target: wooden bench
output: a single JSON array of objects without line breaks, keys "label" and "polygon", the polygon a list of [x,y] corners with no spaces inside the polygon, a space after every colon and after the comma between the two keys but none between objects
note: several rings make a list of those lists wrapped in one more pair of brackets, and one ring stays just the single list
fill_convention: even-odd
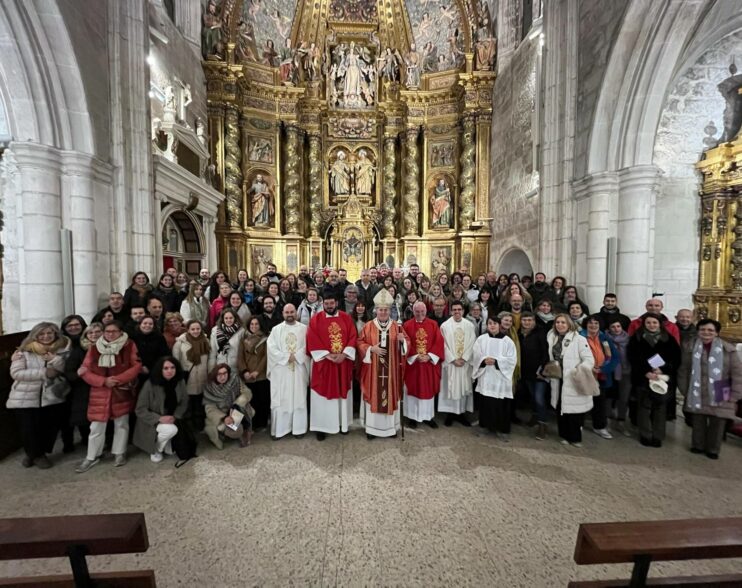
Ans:
[{"label": "wooden bench", "polygon": [[694,559],[710,559],[742,557],[742,516],[719,519],[686,519],[682,520],[580,524],[574,556],[575,562],[580,565],[617,563],[634,563],[631,580],[569,582],[570,588],[601,588],[627,586],[632,588],[647,586],[742,586],[742,574],[647,579],[651,561],[676,561]]},{"label": "wooden bench", "polygon": [[0,586],[76,587],[147,588],[156,586],[154,572],[150,570],[123,572],[89,573],[85,556],[146,552],[149,546],[144,514],[140,513],[22,518],[0,519],[0,560],[14,560],[59,557],[69,557],[73,574],[40,577],[0,579]]}]

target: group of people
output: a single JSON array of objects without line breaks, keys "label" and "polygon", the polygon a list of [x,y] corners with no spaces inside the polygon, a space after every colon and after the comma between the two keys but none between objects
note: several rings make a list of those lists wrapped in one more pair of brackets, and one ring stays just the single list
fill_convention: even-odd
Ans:
[{"label": "group of people", "polygon": [[[357,283],[349,282],[343,269],[280,275],[272,263],[256,282],[242,269],[233,283],[223,271],[202,270],[196,278],[168,269],[153,286],[145,272],[137,272],[124,294],[114,292],[89,324],[79,314],[66,317],[59,326],[45,321],[35,326],[12,357],[11,374],[14,381],[7,406],[16,413],[25,453],[24,467],[51,468],[50,455],[61,432],[64,453],[74,452],[75,429],[88,453],[75,470],[82,474],[99,463],[108,444],[116,467],[125,465],[130,442],[147,453],[155,464],[174,454],[178,467],[196,455],[199,432],[220,450],[230,441],[249,446],[253,432],[267,428],[273,440],[313,432],[320,441],[332,434],[347,434],[356,415],[368,438],[395,437],[402,426],[438,428],[436,413],[441,413],[445,426],[477,424],[507,443],[513,422],[530,425],[539,441],[547,437],[551,409],[556,413],[558,437],[564,445],[581,447],[586,415],[590,415],[592,432],[607,440],[616,432],[637,437],[644,447],[661,447],[667,419],[675,419],[677,389],[683,395],[685,418],[693,430],[690,450],[717,459],[727,426],[736,416],[742,393],[742,359],[734,346],[720,338],[720,323],[707,318],[694,323],[691,310],[679,310],[674,323],[663,314],[662,300],[648,299],[645,313],[633,320],[620,312],[616,294],[606,293],[601,310],[593,314],[563,277],[481,274],[475,278],[464,272],[427,277],[414,263],[407,271],[383,266],[363,270]],[[517,413],[529,409],[532,419],[523,423]]]}]

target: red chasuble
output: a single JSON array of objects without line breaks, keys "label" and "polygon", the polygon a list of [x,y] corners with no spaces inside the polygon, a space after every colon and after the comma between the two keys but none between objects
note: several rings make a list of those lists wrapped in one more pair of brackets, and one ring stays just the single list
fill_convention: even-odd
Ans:
[{"label": "red chasuble", "polygon": [[[357,330],[351,318],[347,313],[340,311],[333,317],[328,317],[324,311],[320,311],[311,318],[307,332],[306,351],[311,356],[312,351],[326,351],[331,354],[342,353],[346,347],[356,348]],[[354,360],[347,359],[338,365],[326,358],[319,361],[314,361],[312,367],[310,388],[328,400],[341,398],[345,399],[352,384]]]},{"label": "red chasuble", "polygon": [[403,327],[411,342],[407,353],[408,358],[424,353],[433,354],[439,358],[438,363],[434,365],[432,361],[424,362],[417,360],[407,365],[404,377],[404,381],[409,395],[425,400],[434,398],[439,391],[441,376],[441,365],[444,355],[444,344],[442,335],[436,321],[426,318],[419,324],[414,318],[404,322]]},{"label": "red chasuble", "polygon": [[401,355],[401,341],[404,337],[404,331],[393,320],[389,329],[386,344],[387,355],[383,358],[372,352],[370,356],[372,363],[364,363],[363,360],[370,347],[380,344],[381,335],[379,329],[373,321],[369,321],[364,326],[357,340],[358,357],[361,367],[361,376],[360,383],[364,401],[370,405],[371,412],[391,415],[396,411],[402,392],[402,386],[406,362],[406,358]]}]

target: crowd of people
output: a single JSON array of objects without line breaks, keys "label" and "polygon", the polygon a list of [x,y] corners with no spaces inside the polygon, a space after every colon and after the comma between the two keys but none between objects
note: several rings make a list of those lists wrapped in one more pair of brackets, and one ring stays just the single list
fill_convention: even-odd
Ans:
[{"label": "crowd of people", "polygon": [[247,447],[254,433],[266,429],[274,440],[313,432],[321,442],[330,434],[347,434],[356,417],[370,439],[396,437],[400,428],[437,427],[436,413],[446,426],[480,426],[507,444],[513,423],[531,427],[536,439],[545,440],[554,414],[561,444],[581,448],[584,429],[610,441],[615,433],[636,438],[645,447],[662,447],[667,420],[675,419],[680,397],[683,401],[683,416],[692,428],[690,451],[717,459],[729,424],[737,417],[742,397],[742,361],[735,347],[721,338],[721,324],[708,318],[693,324],[693,312],[683,308],[671,322],[658,298],[647,300],[645,313],[632,319],[620,312],[616,295],[608,292],[599,311],[592,312],[563,277],[480,274],[475,278],[464,271],[428,277],[414,264],[405,269],[382,266],[362,270],[359,280],[352,284],[343,268],[281,275],[274,264],[256,281],[241,269],[233,282],[224,272],[202,269],[196,278],[169,269],[154,285],[145,272],[137,272],[124,293],[114,292],[89,324],[81,315],[67,316],[59,326],[46,321],[35,325],[12,357],[11,374],[14,381],[7,405],[17,416],[24,452],[23,467],[47,468],[59,435],[64,453],[75,452],[76,433],[87,454],[75,470],[82,474],[98,464],[108,446],[116,467],[126,465],[129,443],[149,454],[155,464],[174,454],[177,468],[196,455],[200,432],[219,450],[231,442]]}]

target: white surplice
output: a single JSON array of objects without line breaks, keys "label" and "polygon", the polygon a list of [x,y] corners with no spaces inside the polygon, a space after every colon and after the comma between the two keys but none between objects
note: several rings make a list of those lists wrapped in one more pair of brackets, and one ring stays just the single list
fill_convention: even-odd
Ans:
[{"label": "white surplice", "polygon": [[[477,339],[474,326],[470,321],[463,319],[457,322],[453,317],[441,324],[441,332],[444,342],[444,356],[442,366],[442,375],[441,386],[438,401],[438,411],[457,415],[473,411],[473,401],[472,358],[474,346]],[[463,359],[466,363],[460,367],[455,366],[453,362],[458,359]]]},{"label": "white surplice", "polygon": [[[517,361],[517,350],[512,340],[507,336],[500,338],[492,337],[488,334],[484,334],[477,339],[474,346],[472,363],[474,367],[473,378],[477,379],[476,391],[482,395],[498,399],[513,398],[513,389],[512,380]],[[497,367],[493,365],[482,366],[481,364],[487,358],[494,358],[497,362]]]},{"label": "white surplice", "polygon": [[[307,430],[307,413],[306,392],[309,380],[309,367],[310,361],[306,353],[306,339],[307,327],[299,322],[289,325],[285,321],[272,329],[267,341],[267,376],[271,383],[271,436],[282,437],[290,433],[297,435],[305,434]],[[295,357],[295,363],[288,363],[291,352]]]}]

